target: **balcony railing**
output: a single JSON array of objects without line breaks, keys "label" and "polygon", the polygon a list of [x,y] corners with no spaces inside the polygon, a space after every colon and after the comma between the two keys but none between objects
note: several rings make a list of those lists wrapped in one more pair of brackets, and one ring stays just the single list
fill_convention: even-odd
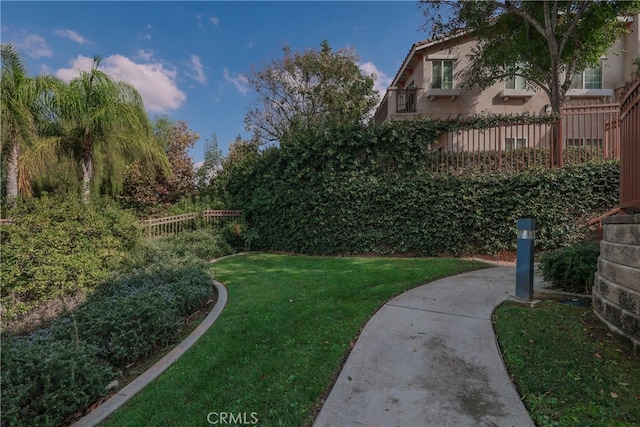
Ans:
[{"label": "balcony railing", "polygon": [[396,90],[396,113],[413,113],[417,112],[416,103],[417,89],[405,89],[401,90]]}]

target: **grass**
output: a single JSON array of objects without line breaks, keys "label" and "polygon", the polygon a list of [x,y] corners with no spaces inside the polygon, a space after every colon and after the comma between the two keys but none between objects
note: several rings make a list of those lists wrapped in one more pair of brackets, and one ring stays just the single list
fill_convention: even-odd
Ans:
[{"label": "grass", "polygon": [[591,308],[582,308],[565,305],[553,300],[546,300],[532,307],[507,303],[499,307],[494,314],[494,325],[506,365],[530,414],[538,426],[640,426],[640,358],[628,341],[615,336],[596,318]]},{"label": "grass", "polygon": [[228,258],[211,266],[215,277],[227,286],[229,293],[228,304],[218,321],[197,343],[164,374],[137,395],[105,422],[106,426],[156,426],[177,425],[186,426],[207,425],[207,416],[212,413],[244,417],[244,421],[251,422],[257,417],[260,426],[300,426],[311,425],[359,332],[366,322],[381,305],[392,297],[411,288],[442,277],[484,267],[485,264],[454,259],[305,257],[261,254]]}]

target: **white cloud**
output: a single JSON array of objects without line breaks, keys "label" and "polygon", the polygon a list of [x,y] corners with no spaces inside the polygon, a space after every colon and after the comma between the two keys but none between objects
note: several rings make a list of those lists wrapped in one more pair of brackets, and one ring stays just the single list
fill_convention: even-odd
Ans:
[{"label": "white cloud", "polygon": [[17,51],[22,52],[31,58],[38,59],[44,57],[52,57],[53,52],[49,47],[46,41],[43,37],[23,31],[21,37],[11,42]]},{"label": "white cloud", "polygon": [[250,88],[248,77],[244,74],[238,74],[234,77],[230,76],[228,68],[224,68],[224,77],[226,81],[232,83],[239,92],[243,95],[249,92]]},{"label": "white cloud", "polygon": [[207,16],[207,14],[200,14],[196,16],[197,24],[200,28],[204,27],[202,20],[205,19],[210,23],[215,26],[219,26],[221,20],[217,17],[212,15],[211,16]]},{"label": "white cloud", "polygon": [[143,40],[149,40],[151,39],[151,35],[150,32],[153,28],[154,27],[150,24],[149,23],[146,27],[146,32],[142,32],[138,33],[137,38]]},{"label": "white cloud", "polygon": [[374,89],[379,91],[382,96],[386,93],[386,89],[389,87],[392,82],[393,78],[388,76],[377,68],[371,61],[364,63],[358,63],[359,68],[367,75],[373,75],[374,79]]},{"label": "white cloud", "polygon": [[[175,83],[176,71],[168,69],[160,62],[137,63],[126,57],[117,54],[104,58],[101,62],[99,69],[116,80],[127,82],[133,85],[143,98],[146,110],[153,113],[167,113],[180,107],[186,99],[185,93],[180,90]],[[90,71],[93,59],[80,55],[73,60],[70,68],[60,69],[56,72],[56,76],[66,81],[78,76],[79,71]]]},{"label": "white cloud", "polygon": [[137,54],[137,58],[141,59],[145,61],[150,61],[153,56],[153,51],[151,50],[138,49]]},{"label": "white cloud", "polygon": [[49,75],[55,74],[54,70],[49,67],[48,65],[44,64],[43,63],[40,67],[40,73],[38,74]]},{"label": "white cloud", "polygon": [[195,55],[191,55],[191,61],[190,66],[194,73],[187,73],[187,75],[202,84],[205,84],[207,81],[207,77],[204,71],[204,68],[199,57]]},{"label": "white cloud", "polygon": [[72,62],[70,68],[65,68],[59,69],[54,73],[57,77],[67,82],[76,77],[78,77],[81,71],[90,71],[94,60],[90,57],[86,57],[79,54]]},{"label": "white cloud", "polygon": [[91,43],[88,39],[85,38],[81,35],[74,31],[69,29],[65,29],[63,30],[58,30],[53,33],[56,34],[56,35],[67,38],[75,42],[80,44]]}]

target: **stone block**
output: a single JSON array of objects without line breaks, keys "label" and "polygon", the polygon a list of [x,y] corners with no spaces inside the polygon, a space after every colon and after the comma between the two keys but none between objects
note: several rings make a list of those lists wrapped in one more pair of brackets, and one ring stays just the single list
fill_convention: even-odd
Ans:
[{"label": "stone block", "polygon": [[594,283],[594,292],[604,299],[628,311],[637,315],[640,315],[640,292],[635,291],[618,285],[605,279],[596,272]]},{"label": "stone block", "polygon": [[627,287],[635,291],[640,292],[640,268],[631,267],[613,262],[606,259],[601,255],[598,259],[598,274],[603,278],[620,286]]},{"label": "stone block", "polygon": [[620,264],[640,269],[640,245],[636,246],[632,245],[615,243],[606,241],[603,240],[600,244],[600,248],[601,256],[610,261]]},{"label": "stone block", "polygon": [[640,246],[640,224],[603,224],[603,240],[610,242],[631,245]]}]

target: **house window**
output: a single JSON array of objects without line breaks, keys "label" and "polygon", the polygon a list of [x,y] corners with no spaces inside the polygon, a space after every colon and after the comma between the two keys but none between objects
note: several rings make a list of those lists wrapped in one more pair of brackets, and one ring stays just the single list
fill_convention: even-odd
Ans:
[{"label": "house window", "polygon": [[585,145],[589,147],[602,147],[603,143],[603,139],[601,138],[593,138],[591,139],[587,138],[585,142]]},{"label": "house window", "polygon": [[512,150],[516,149],[525,148],[527,147],[527,138],[505,138],[505,146],[506,150]]},{"label": "house window", "polygon": [[594,68],[588,68],[585,70],[574,75],[571,86],[571,89],[603,89],[603,83],[602,66]]},{"label": "house window", "polygon": [[601,147],[603,143],[603,138],[589,138],[585,139],[581,138],[567,138],[565,142],[567,147],[580,147],[584,146],[589,147]]},{"label": "house window", "polygon": [[584,145],[584,140],[581,138],[566,138],[565,142],[565,146],[568,147],[579,147]]},{"label": "house window", "polygon": [[513,76],[509,78],[508,78],[505,83],[505,89],[525,90],[526,88],[526,79],[520,76]]},{"label": "house window", "polygon": [[453,89],[453,77],[454,61],[448,60],[433,60],[432,63],[432,81],[431,88],[436,89]]}]

